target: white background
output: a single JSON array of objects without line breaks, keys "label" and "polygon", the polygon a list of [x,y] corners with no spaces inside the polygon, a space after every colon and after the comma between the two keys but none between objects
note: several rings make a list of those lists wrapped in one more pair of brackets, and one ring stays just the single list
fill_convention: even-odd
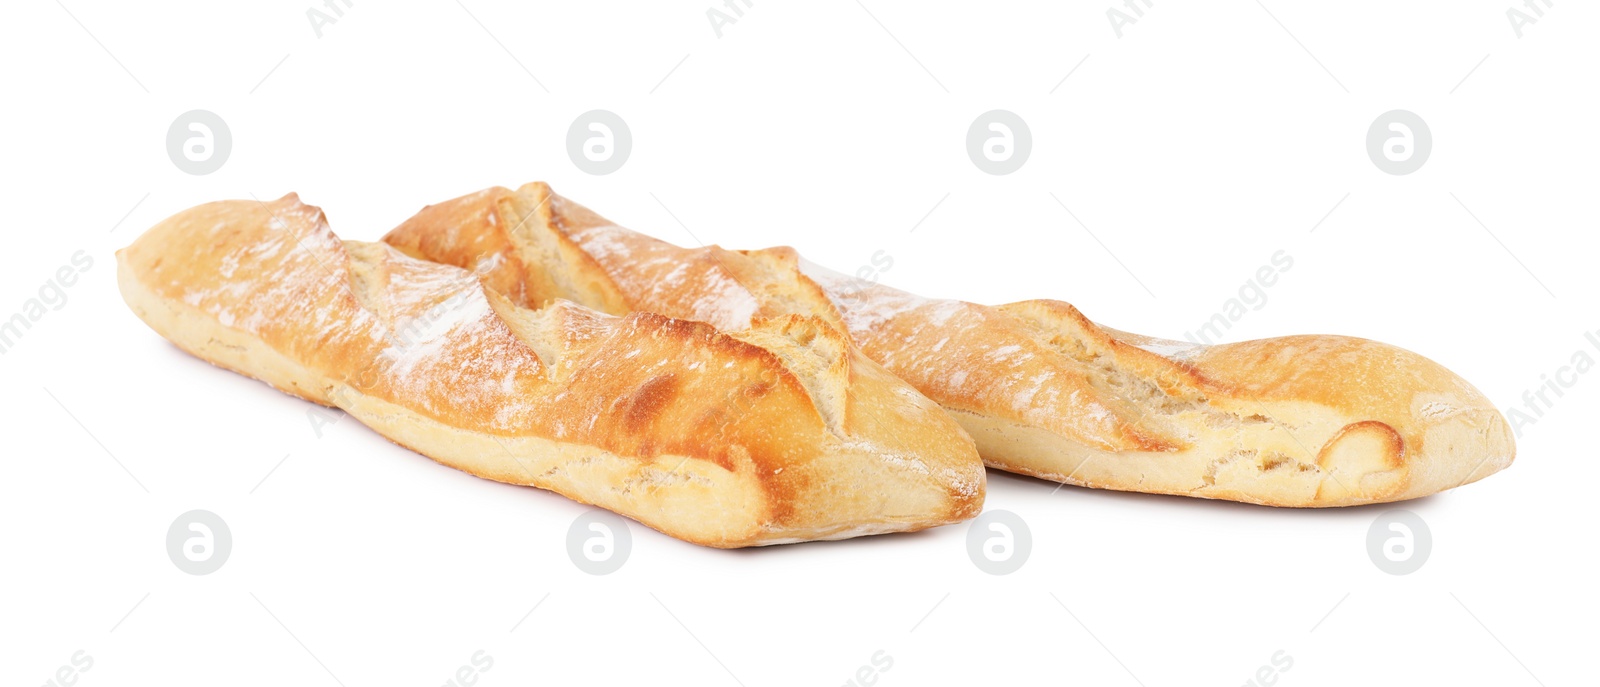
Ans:
[{"label": "white background", "polygon": [[[373,240],[424,205],[485,187],[542,179],[620,223],[683,244],[794,245],[814,261],[851,272],[882,248],[894,257],[883,281],[914,292],[990,303],[1053,296],[1111,327],[1177,338],[1209,318],[1280,248],[1295,264],[1225,339],[1323,332],[1378,338],[1426,354],[1469,378],[1504,410],[1558,371],[1600,326],[1595,289],[1596,7],[1560,1],[1516,36],[1502,2],[1160,2],[1117,37],[1100,2],[935,4],[877,0],[755,4],[717,37],[700,2],[574,3],[536,7],[486,1],[359,2],[316,36],[303,3],[26,1],[8,4],[0,31],[6,250],[0,253],[0,318],[10,318],[80,249],[95,263],[1,360],[4,463],[0,463],[0,682],[40,686],[81,649],[95,660],[76,684],[443,685],[481,648],[495,659],[478,686],[684,681],[708,685],[843,685],[881,649],[894,661],[876,685],[1051,683],[1110,685],[1248,684],[1280,649],[1294,661],[1276,685],[1421,684],[1563,685],[1592,674],[1595,450],[1600,375],[1584,376],[1522,433],[1516,464],[1481,483],[1404,505],[1430,524],[1434,552],[1420,572],[1398,578],[1379,571],[1365,553],[1367,527],[1388,507],[1303,511],[1086,490],[991,472],[987,508],[1017,512],[1033,531],[1032,558],[1013,576],[987,576],[967,559],[964,524],[918,534],[730,552],[696,548],[634,525],[632,558],[613,576],[587,576],[566,558],[566,529],[585,509],[554,494],[477,480],[394,446],[348,418],[314,434],[305,403],[177,352],[120,303],[112,253],[163,217],[207,200],[302,194],[347,238]],[[179,513],[211,509],[230,524],[235,548],[220,572],[190,577],[167,560],[165,531]],[[1410,176],[1385,175],[1366,157],[1365,132],[1379,114],[1398,107],[1421,115],[1435,139],[1430,160]],[[633,130],[633,156],[611,176],[587,176],[566,157],[565,132],[579,112],[616,111]],[[166,157],[165,131],[180,112],[215,111],[232,129],[233,153],[218,173],[190,177]],[[966,158],[966,128],[990,109],[1015,111],[1032,129],[1032,156],[1018,173],[991,177]]]}]

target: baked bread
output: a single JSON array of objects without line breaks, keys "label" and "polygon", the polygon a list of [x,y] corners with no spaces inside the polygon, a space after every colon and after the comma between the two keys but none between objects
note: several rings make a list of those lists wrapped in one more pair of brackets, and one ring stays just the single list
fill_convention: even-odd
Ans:
[{"label": "baked bread", "polygon": [[1515,452],[1509,426],[1494,406],[1466,381],[1422,356],[1382,343],[1341,336],[1295,336],[1208,347],[1132,334],[1096,325],[1067,303],[1040,299],[993,307],[917,296],[837,274],[806,262],[789,248],[743,251],[681,248],[620,227],[535,182],[514,191],[498,187],[426,208],[386,236],[384,241],[416,257],[463,266],[494,261],[486,280],[527,306],[567,298],[613,314],[640,309],[737,329],[757,319],[791,313],[813,317],[846,331],[864,353],[944,407],[973,437],[988,466],[1075,485],[1301,507],[1340,506],[1418,498],[1480,479],[1509,465]]},{"label": "baked bread", "polygon": [[612,317],[567,301],[548,301],[535,311],[515,306],[461,268],[412,259],[380,243],[342,242],[332,234],[321,211],[290,195],[274,202],[230,201],[201,205],[166,219],[117,254],[119,286],[126,302],[149,326],[187,352],[312,402],[339,407],[391,440],[449,466],[496,481],[540,487],[620,513],[677,538],[714,547],[739,547],[922,529],[974,517],[984,501],[985,473],[970,438],[934,404],[854,350],[834,328],[801,314],[745,322],[740,332],[644,312]]}]

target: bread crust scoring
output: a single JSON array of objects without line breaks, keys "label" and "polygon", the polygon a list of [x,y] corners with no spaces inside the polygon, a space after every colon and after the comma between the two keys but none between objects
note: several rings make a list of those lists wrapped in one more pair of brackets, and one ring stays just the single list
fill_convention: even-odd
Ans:
[{"label": "bread crust scoring", "polygon": [[918,529],[971,518],[981,508],[985,479],[970,438],[931,403],[846,345],[832,328],[802,316],[772,318],[729,333],[706,323],[637,311],[614,317],[566,300],[550,300],[535,310],[516,306],[491,268],[478,273],[411,258],[382,243],[341,242],[330,230],[321,211],[290,195],[271,203],[228,201],[202,205],[167,219],[118,254],[120,285],[126,302],[151,327],[197,357],[259,379],[308,401],[340,407],[391,439],[451,466],[498,481],[537,486],[621,513],[667,533],[703,545],[734,547]]},{"label": "bread crust scoring", "polygon": [[463,266],[493,263],[490,278],[528,305],[566,297],[614,314],[645,310],[735,329],[764,318],[797,313],[834,326],[871,358],[941,405],[973,436],[987,464],[1002,469],[1085,486],[1303,507],[1340,506],[1417,498],[1480,479],[1510,465],[1515,452],[1509,425],[1487,399],[1466,381],[1429,359],[1387,344],[1343,336],[1296,336],[1204,347],[1100,327],[1064,301],[1036,300],[997,306],[930,299],[840,275],[804,260],[788,247],[745,251],[680,247],[619,227],[536,181],[515,191],[500,187],[428,207],[383,239],[410,255]]}]

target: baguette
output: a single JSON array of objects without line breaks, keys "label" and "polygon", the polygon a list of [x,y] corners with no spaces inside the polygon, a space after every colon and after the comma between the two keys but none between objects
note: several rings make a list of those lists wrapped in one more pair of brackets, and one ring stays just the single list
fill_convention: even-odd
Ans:
[{"label": "baguette", "polygon": [[564,297],[613,314],[643,309],[729,328],[784,313],[811,316],[845,331],[864,353],[944,407],[972,435],[985,462],[992,467],[1074,485],[1297,507],[1343,506],[1418,498],[1480,479],[1510,465],[1515,451],[1508,424],[1488,400],[1465,380],[1420,355],[1383,343],[1342,336],[1296,336],[1204,347],[1097,326],[1067,302],[1035,300],[992,307],[958,301],[929,299],[839,275],[803,260],[789,247],[734,252],[713,246],[689,250],[619,227],[537,182],[513,191],[498,187],[426,208],[383,239],[415,257],[459,265],[496,260],[488,279],[526,305]]},{"label": "baguette", "polygon": [[613,317],[567,301],[548,301],[536,310],[519,308],[464,269],[412,259],[381,243],[342,242],[331,233],[322,211],[290,195],[274,202],[228,201],[197,206],[163,221],[117,254],[119,287],[129,307],[155,331],[200,358],[309,401],[341,408],[395,443],[481,478],[546,489],[622,514],[679,539],[715,547],[741,547],[921,529],[974,517],[981,508],[986,476],[971,439],[934,404],[854,350],[834,328],[799,314],[749,322],[737,332],[641,311]]}]

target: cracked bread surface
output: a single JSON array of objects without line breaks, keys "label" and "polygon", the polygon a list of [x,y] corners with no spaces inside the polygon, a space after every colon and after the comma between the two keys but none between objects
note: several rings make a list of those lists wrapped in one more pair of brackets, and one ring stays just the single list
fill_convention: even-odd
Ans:
[{"label": "cracked bread surface", "polygon": [[310,401],[342,408],[389,439],[449,466],[497,481],[540,487],[623,514],[675,537],[710,546],[737,547],[914,530],[969,519],[981,508],[986,479],[970,438],[935,405],[833,337],[834,331],[803,316],[775,319],[732,333],[698,322],[639,311],[615,317],[560,299],[527,310],[492,286],[494,270],[471,271],[409,257],[384,244],[338,240],[321,212],[291,194],[275,202],[227,201],[198,206],[165,220],[118,253],[118,284],[129,307],[157,332],[192,354]]},{"label": "cracked bread surface", "polygon": [[733,252],[716,246],[685,249],[620,227],[536,181],[514,190],[497,188],[427,207],[383,239],[412,256],[459,265],[493,264],[493,278],[528,304],[566,297],[615,315],[644,309],[730,329],[785,315],[804,315],[842,331],[864,354],[941,405],[971,434],[988,466],[1091,487],[1224,499],[1277,506],[1342,506],[1416,498],[1474,481],[1509,466],[1515,454],[1510,428],[1496,408],[1465,380],[1427,358],[1387,344],[1343,336],[1297,336],[1206,347],[1123,332],[1096,324],[1066,302],[1038,300],[995,306],[926,298],[837,274],[806,261],[788,247]]}]

